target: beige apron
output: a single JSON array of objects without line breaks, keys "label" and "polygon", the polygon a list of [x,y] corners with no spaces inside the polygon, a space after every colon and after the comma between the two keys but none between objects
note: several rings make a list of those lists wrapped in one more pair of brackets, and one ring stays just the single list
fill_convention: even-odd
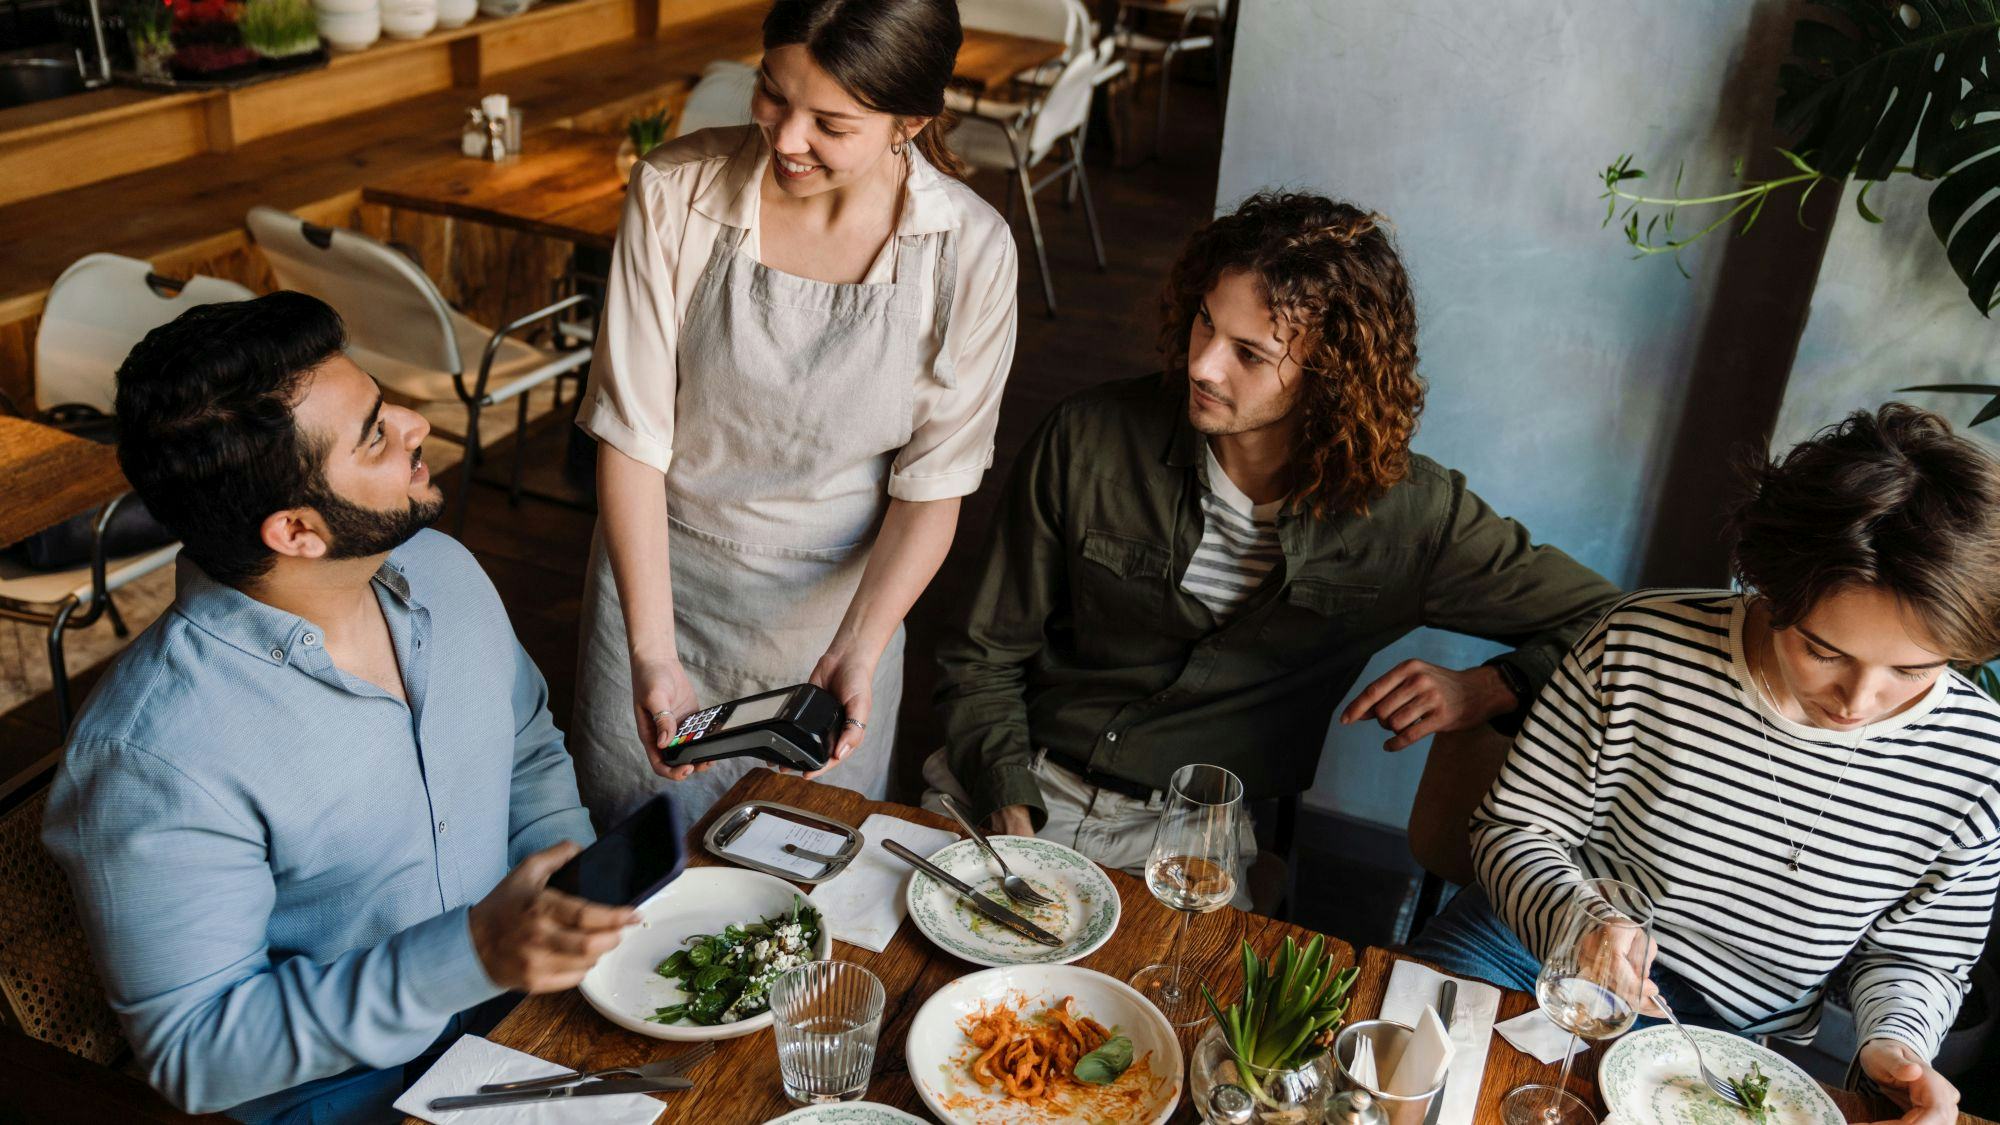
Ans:
[{"label": "beige apron", "polygon": [[[833,285],[772,271],[742,251],[745,229],[724,227],[698,282],[680,332],[673,463],[667,475],[671,572],[678,650],[700,706],[707,706],[804,681],[827,648],[852,599],[888,501],[886,487],[893,458],[911,436],[913,391],[929,353],[920,334],[925,258],[938,238],[935,286],[949,295],[956,273],[951,233],[897,237],[893,283]],[[677,784],[653,774],[636,732],[625,627],[600,529],[586,582],[573,750],[582,798],[601,824],[614,823],[659,790],[670,793],[689,825],[758,761],[733,758]],[[866,742],[824,780],[883,798],[901,698],[904,638],[901,627],[877,666]],[[950,383],[948,366],[928,374]]]}]

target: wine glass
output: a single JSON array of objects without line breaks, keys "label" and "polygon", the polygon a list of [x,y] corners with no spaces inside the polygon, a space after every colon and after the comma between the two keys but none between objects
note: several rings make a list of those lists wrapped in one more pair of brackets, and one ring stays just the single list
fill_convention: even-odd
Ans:
[{"label": "wine glass", "polygon": [[1147,888],[1159,902],[1180,914],[1168,960],[1139,970],[1129,982],[1177,1027],[1192,1026],[1208,1014],[1199,989],[1183,969],[1183,952],[1191,915],[1213,911],[1230,902],[1235,892],[1240,858],[1238,819],[1242,814],[1243,785],[1231,771],[1215,765],[1197,764],[1183,767],[1173,775],[1146,867]]},{"label": "wine glass", "polygon": [[1655,947],[1650,935],[1653,907],[1645,892],[1616,880],[1587,880],[1578,884],[1556,922],[1555,937],[1538,977],[1536,990],[1541,1009],[1557,1026],[1571,1032],[1557,1085],[1525,1084],[1509,1092],[1501,1104],[1504,1125],[1595,1125],[1595,1118],[1583,1101],[1565,1090],[1578,1037],[1601,1041],[1617,1037],[1632,1026],[1645,999],[1645,988]]}]

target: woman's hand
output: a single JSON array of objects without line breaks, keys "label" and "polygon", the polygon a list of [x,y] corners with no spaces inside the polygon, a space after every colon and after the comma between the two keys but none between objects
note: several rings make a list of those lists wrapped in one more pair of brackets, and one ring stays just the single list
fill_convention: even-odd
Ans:
[{"label": "woman's hand", "polygon": [[835,648],[823,655],[813,669],[809,681],[834,695],[842,703],[846,716],[827,766],[802,775],[809,779],[822,775],[852,753],[865,739],[872,701],[872,685],[877,663],[876,658],[864,658],[847,649]]},{"label": "woman's hand", "polygon": [[1864,1071],[1889,1098],[1907,1111],[1898,1120],[1899,1125],[1952,1125],[1958,1115],[1959,1091],[1907,1045],[1893,1039],[1875,1038],[1864,1044],[1859,1053],[1859,1061]]},{"label": "woman's hand", "polygon": [[634,656],[630,665],[636,722],[640,741],[647,748],[649,763],[657,775],[676,782],[709,768],[713,762],[690,766],[668,767],[663,760],[663,754],[681,719],[697,708],[691,685],[678,659],[672,657],[648,659]]}]

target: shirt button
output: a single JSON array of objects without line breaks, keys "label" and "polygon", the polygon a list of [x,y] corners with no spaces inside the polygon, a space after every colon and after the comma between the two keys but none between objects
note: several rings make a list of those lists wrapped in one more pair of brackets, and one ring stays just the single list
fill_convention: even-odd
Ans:
[{"label": "shirt button", "polygon": [[271,657],[274,661],[283,662],[285,654],[283,649],[274,647],[270,652]]},{"label": "shirt button", "polygon": [[319,639],[316,633],[310,632],[306,632],[300,638],[303,643],[308,646],[313,646],[317,644]]},{"label": "shirt button", "polygon": [[1114,730],[1105,734],[1106,741],[1115,743],[1118,739],[1118,734]]},{"label": "shirt button", "polygon": [[446,821],[441,819],[437,824],[437,833],[441,835],[447,834],[448,826]]}]

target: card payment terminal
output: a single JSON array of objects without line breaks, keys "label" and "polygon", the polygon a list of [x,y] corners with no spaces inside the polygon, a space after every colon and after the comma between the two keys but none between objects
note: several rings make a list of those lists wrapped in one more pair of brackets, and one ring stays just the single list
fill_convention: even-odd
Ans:
[{"label": "card payment terminal", "polygon": [[812,684],[801,684],[740,699],[683,717],[662,757],[666,766],[678,766],[741,756],[753,756],[777,765],[807,772],[825,767],[837,742],[846,713],[834,695]]}]

